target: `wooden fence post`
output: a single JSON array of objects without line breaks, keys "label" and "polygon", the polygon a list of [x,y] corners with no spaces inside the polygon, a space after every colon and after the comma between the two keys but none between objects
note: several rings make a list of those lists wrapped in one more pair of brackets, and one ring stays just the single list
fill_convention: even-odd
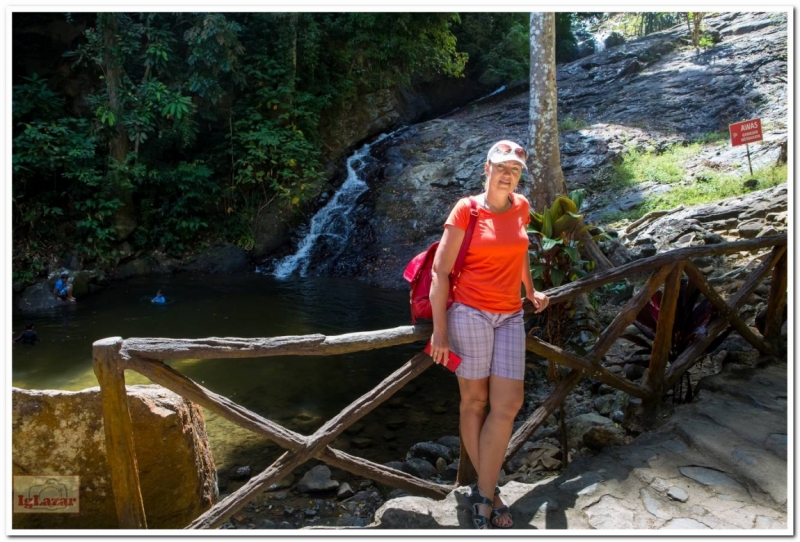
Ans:
[{"label": "wooden fence post", "polygon": [[774,345],[780,337],[780,331],[783,323],[784,313],[786,305],[788,276],[787,271],[787,254],[785,251],[773,269],[764,332],[764,336],[767,342]]},{"label": "wooden fence post", "polygon": [[690,280],[717,310],[722,317],[728,320],[731,326],[738,332],[740,336],[746,340],[763,354],[768,355],[775,355],[775,350],[767,343],[755,334],[750,328],[711,286],[702,273],[691,261],[686,261],[684,270]]},{"label": "wooden fence post", "polygon": [[112,337],[93,342],[93,369],[100,386],[107,459],[120,529],[147,529],[146,518],[141,493],[133,436],[131,419],[127,399],[123,367],[120,364],[120,348],[123,342],[122,337]]},{"label": "wooden fence post", "polygon": [[460,449],[459,466],[456,478],[456,487],[467,485],[477,480],[477,473],[475,467],[472,463],[467,452],[463,439],[459,429],[460,445]]},{"label": "wooden fence post", "polygon": [[666,279],[660,305],[656,333],[653,343],[647,381],[645,387],[652,390],[654,398],[660,399],[664,392],[664,375],[672,344],[672,336],[684,264],[683,261],[679,261],[672,269]]}]

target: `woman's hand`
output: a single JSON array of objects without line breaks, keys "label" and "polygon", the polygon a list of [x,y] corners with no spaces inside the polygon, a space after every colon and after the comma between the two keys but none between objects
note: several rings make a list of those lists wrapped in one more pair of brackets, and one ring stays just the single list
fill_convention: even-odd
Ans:
[{"label": "woman's hand", "polygon": [[530,300],[533,305],[535,309],[534,313],[541,313],[549,304],[549,297],[542,292],[538,291],[534,291],[532,295],[525,296]]},{"label": "woman's hand", "polygon": [[436,364],[446,364],[449,356],[449,342],[447,333],[438,333],[436,328],[431,338],[431,351],[430,355]]}]

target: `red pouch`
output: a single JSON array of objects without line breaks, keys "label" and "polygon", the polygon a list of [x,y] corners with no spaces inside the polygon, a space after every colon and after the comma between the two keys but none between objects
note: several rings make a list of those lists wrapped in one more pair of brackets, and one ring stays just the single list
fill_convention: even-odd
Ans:
[{"label": "red pouch", "polygon": [[[451,350],[449,352],[449,357],[447,362],[444,366],[454,373],[462,361],[461,357],[460,357]],[[424,349],[424,352],[430,356],[431,350],[431,343],[430,340]]]}]

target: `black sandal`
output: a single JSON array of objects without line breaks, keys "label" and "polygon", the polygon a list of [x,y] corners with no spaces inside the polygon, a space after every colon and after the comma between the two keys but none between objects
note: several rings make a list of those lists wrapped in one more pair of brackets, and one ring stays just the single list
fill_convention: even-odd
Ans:
[{"label": "black sandal", "polygon": [[477,487],[471,487],[472,490],[470,494],[467,498],[467,502],[472,506],[472,521],[474,529],[488,529],[492,528],[490,516],[486,516],[480,513],[478,506],[483,505],[488,506],[491,510],[493,507],[493,502],[481,494]]},{"label": "black sandal", "polygon": [[[508,504],[502,499],[499,486],[496,486],[494,495],[499,498],[504,505],[498,508],[494,508],[494,503],[491,504],[493,508],[491,513],[490,520],[493,528],[508,529],[513,527],[513,517],[510,511]],[[506,513],[511,521],[510,525],[499,525],[495,523],[495,519],[502,517]]]}]

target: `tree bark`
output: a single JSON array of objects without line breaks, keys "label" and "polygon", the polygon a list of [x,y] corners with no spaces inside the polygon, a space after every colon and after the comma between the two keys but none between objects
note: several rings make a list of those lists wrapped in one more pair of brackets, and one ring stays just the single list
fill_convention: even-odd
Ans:
[{"label": "tree bark", "polygon": [[[109,143],[109,158],[118,165],[124,165],[129,153],[129,138],[122,122],[122,118],[124,113],[120,98],[122,83],[123,69],[119,62],[117,48],[118,44],[119,26],[116,13],[103,13],[98,16],[98,24],[102,28],[104,45],[103,71],[104,71],[110,110],[115,115],[115,132]],[[130,236],[137,227],[136,213],[130,188],[123,174],[112,168],[109,173],[109,177],[114,195],[123,203],[116,211],[114,219],[114,225],[118,240],[123,240]]]},{"label": "tree bark", "polygon": [[560,163],[557,116],[557,97],[555,55],[555,14],[551,12],[545,13],[534,13],[530,14],[530,105],[528,157],[527,163],[531,179],[526,195],[530,200],[532,209],[540,211],[553,202],[558,195],[568,193]]},{"label": "tree bark", "polygon": [[[531,179],[529,187],[521,187],[520,191],[527,196],[534,211],[540,212],[552,203],[558,195],[568,195],[560,160],[559,135],[557,116],[557,95],[555,49],[555,12],[535,12],[530,14],[530,98],[528,159],[527,163]],[[580,237],[584,242],[584,250],[596,264],[599,272],[614,268],[588,233],[584,232]]]}]

